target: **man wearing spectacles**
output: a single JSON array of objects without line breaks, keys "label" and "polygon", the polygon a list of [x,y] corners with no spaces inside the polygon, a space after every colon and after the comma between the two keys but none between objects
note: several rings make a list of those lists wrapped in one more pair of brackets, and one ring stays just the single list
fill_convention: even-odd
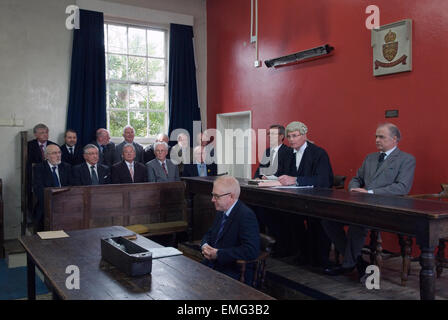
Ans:
[{"label": "man wearing spectacles", "polygon": [[76,186],[94,185],[105,184],[110,184],[110,169],[105,165],[99,163],[99,151],[97,147],[92,144],[87,144],[83,149],[83,156],[85,161],[81,164],[73,167],[73,179],[72,184]]},{"label": "man wearing spectacles", "polygon": [[70,180],[71,172],[71,166],[65,162],[61,162],[61,153],[60,149],[57,145],[53,144],[47,146],[45,150],[45,155],[46,161],[35,165],[33,169],[33,191],[37,198],[37,204],[34,213],[34,222],[35,232],[43,230],[44,193],[44,188],[49,187],[56,187],[69,186],[71,182]]},{"label": "man wearing spectacles", "polygon": [[[240,271],[236,262],[238,260],[253,260],[257,258],[259,254],[260,237],[259,236],[259,228],[256,217],[252,210],[239,200],[240,188],[238,181],[234,177],[228,176],[223,176],[216,179],[213,186],[212,201],[217,211],[215,219],[212,226],[204,236],[201,243],[202,253],[205,259],[203,263],[214,269],[223,273],[235,279],[240,279]],[[254,272],[253,266],[248,264],[245,275],[246,283],[250,284],[253,278]]]}]

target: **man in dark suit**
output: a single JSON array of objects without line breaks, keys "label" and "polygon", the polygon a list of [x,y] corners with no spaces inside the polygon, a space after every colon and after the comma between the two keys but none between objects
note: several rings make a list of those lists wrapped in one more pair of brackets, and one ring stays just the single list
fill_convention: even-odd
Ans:
[{"label": "man in dark suit", "polygon": [[[235,279],[239,279],[240,275],[240,271],[236,262],[238,260],[253,260],[257,258],[259,254],[260,239],[258,225],[256,218],[252,210],[239,200],[240,188],[238,181],[234,178],[230,176],[222,176],[215,180],[213,187],[212,200],[217,211],[216,217],[212,226],[202,239],[201,245],[202,253],[205,259],[203,263]],[[248,266],[246,274],[246,283],[249,285],[253,278],[253,266]]]},{"label": "man in dark suit", "polygon": [[26,191],[28,199],[28,214],[31,219],[33,210],[33,206],[32,187],[33,183],[32,178],[32,168],[33,164],[40,163],[45,160],[45,150],[48,145],[57,144],[47,139],[49,136],[49,131],[48,127],[44,124],[40,123],[33,127],[33,133],[35,138],[27,143],[27,159],[26,172],[28,180],[26,187]]},{"label": "man in dark suit", "polygon": [[102,164],[109,166],[107,167],[112,167],[112,165],[122,160],[116,157],[115,148],[115,144],[110,141],[110,136],[108,130],[104,129],[105,128],[101,128],[96,131],[96,140],[90,143],[96,145],[99,150],[99,163]]},{"label": "man in dark suit", "polygon": [[[280,176],[278,180],[283,185],[312,186],[322,188],[331,188],[333,184],[333,172],[327,152],[323,149],[307,140],[307,135],[308,129],[306,125],[300,122],[291,122],[286,128],[287,138],[292,149],[293,149],[290,173],[289,175]],[[296,219],[295,227],[300,231],[295,233],[299,236],[299,244],[300,248],[299,263],[309,263],[316,267],[320,267],[325,268],[328,264],[328,259],[331,243],[322,227],[320,219],[312,218],[307,218],[298,216],[291,219]],[[304,220],[306,219],[308,229],[305,234]]]},{"label": "man in dark suit", "polygon": [[68,129],[65,133],[64,139],[66,143],[61,146],[62,157],[62,161],[68,163],[73,166],[80,164],[84,162],[83,154],[83,150],[81,146],[77,144],[77,134],[74,130]]},{"label": "man in dark suit", "polygon": [[129,125],[127,125],[123,130],[123,135],[124,141],[117,145],[115,151],[115,159],[120,159],[121,162],[122,158],[122,152],[124,145],[129,144],[133,144],[136,151],[136,156],[135,161],[137,161],[144,164],[144,151],[142,146],[134,141],[135,136],[135,132],[133,127]]},{"label": "man in dark suit", "polygon": [[111,177],[112,184],[138,183],[148,182],[148,178],[146,166],[139,162],[135,161],[136,152],[134,146],[131,144],[126,144],[123,148],[122,156],[124,160],[112,166],[111,174],[112,178]]},{"label": "man in dark suit", "polygon": [[[152,160],[156,158],[155,151],[155,144],[158,142],[165,142],[168,146],[169,141],[169,137],[165,134],[161,133],[156,136],[156,139],[154,143],[147,146],[144,150],[144,162],[145,164]],[[171,148],[169,145],[168,150],[167,158],[170,158],[170,152]]]},{"label": "man in dark suit", "polygon": [[49,187],[57,187],[70,186],[71,167],[70,165],[61,161],[61,153],[60,149],[57,145],[53,144],[47,146],[45,153],[46,161],[44,161],[35,165],[33,171],[33,192],[35,193],[37,200],[34,217],[34,224],[35,232],[43,230],[44,206],[44,188]]},{"label": "man in dark suit", "polygon": [[99,159],[99,152],[97,147],[92,144],[87,144],[83,149],[84,153],[83,156],[85,160],[83,163],[73,167],[72,172],[72,184],[76,186],[94,185],[105,184],[109,184],[111,180],[110,175],[110,169],[106,166],[98,163]]},{"label": "man in dark suit", "polygon": [[291,148],[283,144],[285,136],[285,129],[283,125],[275,124],[271,125],[267,133],[269,139],[270,147],[266,149],[259,166],[256,171],[254,178],[267,179],[277,177],[288,173],[290,168],[291,160]]},{"label": "man in dark suit", "polygon": [[183,175],[181,175],[185,177],[206,176],[217,176],[217,166],[215,163],[207,164],[205,163],[206,153],[205,147],[199,146],[195,147],[193,152],[194,160],[194,164],[185,164],[183,168]]},{"label": "man in dark suit", "polygon": [[[412,186],[416,161],[413,156],[398,149],[398,143],[401,138],[401,134],[397,126],[390,123],[386,123],[378,126],[376,130],[376,146],[379,152],[368,154],[356,175],[350,182],[348,188],[349,192],[358,192],[382,195],[393,195],[400,196],[408,194]],[[346,234],[344,230],[344,224],[336,222],[324,220],[322,223],[324,228],[328,235],[333,241],[337,250],[344,255],[343,264],[327,268],[323,271],[329,275],[338,275],[352,272],[356,267],[360,280],[364,276],[366,268],[368,264],[362,259],[361,252],[368,232],[368,228],[350,225]]]}]

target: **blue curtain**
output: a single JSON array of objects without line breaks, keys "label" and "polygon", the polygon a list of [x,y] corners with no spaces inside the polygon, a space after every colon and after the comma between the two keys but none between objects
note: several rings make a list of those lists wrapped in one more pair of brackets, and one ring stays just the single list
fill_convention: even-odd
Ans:
[{"label": "blue curtain", "polygon": [[191,26],[171,24],[170,29],[169,62],[169,135],[174,130],[180,128],[187,130],[190,135],[190,143],[193,143],[193,121],[200,121],[200,110],[198,104],[196,77],[196,72],[193,45],[193,30]]},{"label": "blue curtain", "polygon": [[67,127],[75,130],[78,135],[78,141],[81,145],[85,145],[94,139],[96,129],[101,128],[105,128],[107,123],[106,106],[105,52],[104,41],[104,20],[103,13],[84,10],[80,10],[80,29],[74,29],[74,35],[72,53],[71,75],[69,99],[67,118]]}]

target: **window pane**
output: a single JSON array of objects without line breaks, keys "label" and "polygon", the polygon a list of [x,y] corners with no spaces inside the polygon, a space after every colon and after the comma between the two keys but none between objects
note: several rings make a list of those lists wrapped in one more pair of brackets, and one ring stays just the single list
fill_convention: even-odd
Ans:
[{"label": "window pane", "polygon": [[163,59],[157,59],[149,58],[148,61],[148,73],[149,81],[151,82],[164,83],[165,81],[165,63]]},{"label": "window pane", "polygon": [[147,135],[147,113],[145,112],[141,112],[135,111],[137,112],[130,112],[130,124],[135,130],[135,136],[142,137],[146,137]]},{"label": "window pane", "polygon": [[160,112],[152,112],[149,114],[150,120],[150,135],[156,135],[160,133],[165,132],[165,127],[164,129],[165,123],[165,113]]},{"label": "window pane", "polygon": [[145,29],[133,28],[129,28],[128,31],[128,38],[129,54],[142,56],[146,56],[146,31]]},{"label": "window pane", "polygon": [[141,85],[131,85],[130,88],[130,108],[141,109],[147,109],[147,86]]},{"label": "window pane", "polygon": [[128,124],[127,117],[127,111],[110,111],[110,126],[109,130],[111,136],[118,137],[122,136],[123,128]]},{"label": "window pane", "polygon": [[109,83],[109,90],[108,94],[109,102],[109,108],[121,108],[126,109],[128,104],[128,85],[126,84],[114,83]]},{"label": "window pane", "polygon": [[109,79],[118,80],[126,80],[126,56],[118,55],[114,55],[110,54],[109,56],[108,54],[108,61]]},{"label": "window pane", "polygon": [[105,47],[105,51],[108,52],[108,48],[107,41],[108,43],[107,28],[107,24],[104,24],[104,31]]},{"label": "window pane", "polygon": [[146,58],[134,57],[129,56],[128,61],[128,79],[134,81],[139,81],[146,82],[147,69],[146,64],[147,61]]},{"label": "window pane", "polygon": [[108,27],[108,52],[126,54],[127,52],[127,42],[126,27],[110,25]]},{"label": "window pane", "polygon": [[157,57],[165,57],[165,34],[163,31],[149,30],[148,31],[148,56]]},{"label": "window pane", "polygon": [[149,106],[151,110],[165,110],[165,87],[159,86],[152,86],[150,87],[149,88]]}]

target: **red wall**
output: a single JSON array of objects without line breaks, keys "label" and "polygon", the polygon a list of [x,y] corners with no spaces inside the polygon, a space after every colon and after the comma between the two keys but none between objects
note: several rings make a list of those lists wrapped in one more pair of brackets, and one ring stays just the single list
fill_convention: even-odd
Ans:
[{"label": "red wall", "polygon": [[[252,110],[253,129],[266,128],[273,123],[287,124],[295,120],[304,122],[309,128],[308,138],[328,151],[335,175],[346,175],[348,181],[354,175],[367,153],[376,151],[374,137],[377,124],[385,121],[385,110],[399,109],[399,118],[390,119],[401,128],[403,138],[398,147],[416,156],[417,161],[414,184],[411,193],[430,193],[440,191],[440,183],[448,181],[448,169],[443,160],[447,155],[446,147],[448,86],[447,70],[448,46],[448,0],[377,0],[373,1],[355,0],[259,0],[259,59],[263,61],[328,43],[335,48],[333,56],[302,64],[275,69],[266,67],[254,68],[255,46],[250,43],[250,0],[207,0],[207,115],[209,128],[216,127],[216,114],[240,111]],[[380,77],[373,77],[372,69],[371,31],[365,28],[366,6],[374,4],[380,8],[381,25],[408,18],[413,20],[413,71]]]}]

